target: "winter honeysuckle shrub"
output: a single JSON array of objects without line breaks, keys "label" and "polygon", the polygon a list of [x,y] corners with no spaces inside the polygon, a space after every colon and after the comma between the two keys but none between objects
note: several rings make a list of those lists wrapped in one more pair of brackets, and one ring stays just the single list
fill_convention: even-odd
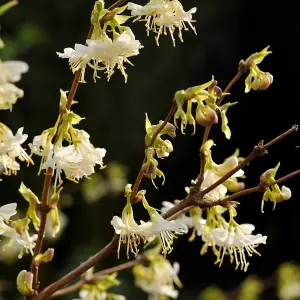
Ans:
[{"label": "winter honeysuckle shrub", "polygon": [[[238,222],[239,197],[254,192],[262,192],[262,210],[265,201],[270,200],[274,205],[291,198],[291,190],[285,186],[280,187],[283,181],[299,174],[299,170],[277,179],[279,164],[263,173],[257,186],[245,190],[245,168],[253,159],[266,153],[270,146],[297,130],[296,125],[267,144],[259,143],[247,158],[239,157],[239,149],[219,163],[213,161],[215,144],[210,134],[211,127],[216,124],[229,141],[232,134],[230,127],[228,111],[233,113],[239,102],[228,102],[229,90],[236,81],[246,74],[245,92],[264,90],[271,86],[274,77],[268,72],[264,72],[258,67],[270,53],[269,46],[239,62],[237,74],[223,91],[213,76],[207,82],[175,91],[169,112],[165,118],[157,123],[150,122],[146,113],[144,158],[134,184],[127,183],[125,176],[109,176],[111,187],[101,192],[101,185],[97,186],[98,198],[110,190],[121,191],[125,188],[126,202],[121,214],[116,213],[111,220],[114,236],[109,244],[60,279],[41,290],[45,286],[39,277],[39,269],[54,258],[54,248],[44,249],[44,240],[50,236],[58,237],[64,224],[61,211],[61,195],[67,178],[71,184],[81,182],[92,177],[97,168],[103,169],[106,150],[92,145],[94,138],[80,127],[83,118],[73,108],[74,100],[79,82],[85,82],[86,67],[92,68],[94,82],[104,74],[109,82],[117,68],[127,81],[126,66],[132,62],[143,47],[130,25],[137,20],[145,22],[147,35],[153,32],[158,46],[160,36],[169,34],[175,47],[175,34],[183,41],[182,32],[189,29],[196,33],[193,19],[196,8],[185,9],[179,0],[151,0],[147,3],[133,3],[119,0],[107,9],[103,0],[95,1],[91,16],[91,27],[85,43],[76,42],[74,48],[65,48],[63,52],[57,52],[58,57],[67,59],[72,71],[75,75],[70,91],[60,90],[58,115],[53,126],[47,129],[39,128],[36,122],[38,135],[28,145],[31,151],[31,156],[26,153],[24,143],[28,140],[22,126],[15,135],[5,124],[0,123],[0,172],[6,175],[16,174],[20,167],[19,161],[25,161],[29,164],[33,164],[31,157],[40,158],[38,175],[44,176],[44,186],[38,191],[33,181],[30,187],[21,181],[19,191],[27,205],[24,211],[17,211],[17,203],[12,203],[0,206],[0,231],[2,249],[14,253],[17,248],[20,259],[25,252],[32,256],[30,267],[20,271],[16,279],[17,289],[28,300],[45,300],[55,296],[63,295],[79,290],[79,299],[94,300],[124,300],[125,296],[113,293],[109,290],[122,282],[116,278],[117,272],[132,267],[136,285],[149,295],[149,299],[174,299],[178,297],[178,290],[182,285],[178,277],[179,263],[170,263],[168,256],[175,246],[174,241],[182,235],[188,234],[190,243],[198,237],[203,243],[200,253],[205,254],[210,248],[216,257],[215,265],[221,266],[227,258],[238,270],[247,271],[250,258],[255,259],[254,254],[260,255],[259,250],[267,241],[267,235],[256,233],[253,221],[249,215],[249,223]],[[162,160],[168,159],[175,150],[170,138],[175,139],[178,133],[185,134],[189,124],[193,134],[200,129],[204,131],[202,142],[199,146],[200,154],[199,174],[189,174],[193,179],[190,187],[186,187],[187,196],[183,200],[164,201],[162,210],[154,209],[152,202],[145,197],[147,190],[140,190],[142,179],[150,179],[156,189],[157,177],[165,181]],[[23,91],[14,85],[28,69],[28,65],[20,61],[0,61],[0,109],[11,109],[16,100],[23,96]],[[120,258],[123,248],[128,259],[134,255],[134,260],[94,273],[90,269],[113,252]],[[291,294],[284,282],[280,296],[283,300],[298,293],[299,281],[291,282]],[[256,287],[256,292],[262,292],[258,284],[252,281],[244,286],[241,295],[249,295],[247,286]],[[144,210],[146,217],[136,219],[135,205]],[[223,300],[227,297],[217,291],[213,299]],[[8,8],[0,5],[0,16]],[[65,287],[81,276],[75,284]],[[85,184],[84,188],[88,190],[91,185]],[[0,39],[0,48],[5,45]],[[108,123],[105,130],[111,129]]]}]

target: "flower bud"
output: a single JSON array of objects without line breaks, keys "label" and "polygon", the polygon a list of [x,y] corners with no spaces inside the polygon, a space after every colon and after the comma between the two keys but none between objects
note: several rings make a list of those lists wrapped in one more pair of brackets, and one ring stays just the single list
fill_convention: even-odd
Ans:
[{"label": "flower bud", "polygon": [[52,223],[52,228],[53,232],[52,233],[52,237],[55,237],[58,232],[59,232],[60,228],[60,223],[58,209],[57,207],[52,207],[54,208],[51,208],[50,212],[50,216]]},{"label": "flower bud", "polygon": [[267,72],[265,73],[264,73],[259,76],[255,77],[252,83],[251,84],[251,88],[254,90],[265,90],[272,84],[273,80],[273,76],[268,72]]},{"label": "flower bud", "polygon": [[269,169],[262,174],[260,178],[260,182],[263,184],[268,184],[272,183],[275,179],[276,174],[280,166],[280,161],[275,168],[273,168]]},{"label": "flower bud", "polygon": [[198,105],[197,109],[196,107],[196,120],[199,125],[205,127],[207,127],[213,124],[217,124],[218,122],[218,116],[216,112],[211,108],[207,105],[203,108],[202,104],[201,106]]},{"label": "flower bud", "polygon": [[[168,134],[170,137],[175,138],[176,136],[176,127],[172,124],[168,122],[165,126],[161,132],[161,134]],[[164,121],[160,121],[159,125],[161,125],[163,122]]]},{"label": "flower bud", "polygon": [[143,174],[145,177],[150,178],[152,174],[154,174],[156,170],[157,166],[154,162],[155,161],[151,160],[147,162],[142,165],[142,170]]},{"label": "flower bud", "polygon": [[280,195],[280,199],[277,200],[277,202],[285,201],[290,199],[292,194],[290,189],[288,187],[284,186],[282,186]]},{"label": "flower bud", "polygon": [[236,177],[233,177],[227,180],[223,183],[225,185],[229,192],[234,193],[238,192],[244,189],[245,187],[245,183],[243,182],[238,182]]},{"label": "flower bud", "polygon": [[35,260],[34,258],[36,264],[46,263],[51,261],[53,259],[54,255],[54,249],[52,248],[47,249],[43,254],[38,254],[35,258]]},{"label": "flower bud", "polygon": [[32,285],[33,281],[33,273],[29,272],[25,271],[27,270],[22,270],[18,275],[16,280],[17,286],[17,288],[20,293],[25,296],[34,294],[33,293]]}]

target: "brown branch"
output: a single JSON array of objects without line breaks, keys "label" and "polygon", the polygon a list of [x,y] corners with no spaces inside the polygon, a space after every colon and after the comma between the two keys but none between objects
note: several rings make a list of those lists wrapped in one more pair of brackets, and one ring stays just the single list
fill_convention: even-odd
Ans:
[{"label": "brown branch", "polygon": [[62,288],[88,270],[92,267],[98,262],[106,257],[110,254],[116,251],[118,244],[118,236],[114,236],[110,243],[86,261],[73,270],[57,281],[47,287],[39,294],[35,297],[35,300],[40,300],[49,298],[53,293]]},{"label": "brown branch", "polygon": [[[165,127],[172,117],[175,111],[177,106],[175,102],[174,101],[165,119],[158,129],[157,129],[152,138],[148,147],[152,147],[153,146],[158,135],[163,129]],[[141,182],[143,178],[143,171],[142,167],[143,165],[146,161],[146,157],[145,155],[140,169],[134,184],[132,191],[131,199],[131,203],[135,204],[135,197],[137,193]]]},{"label": "brown branch", "polygon": [[130,261],[110,268],[105,269],[95,273],[92,277],[88,278],[84,278],[72,285],[63,289],[59,290],[53,294],[50,298],[52,298],[72,293],[76,291],[81,288],[83,284],[91,284],[100,279],[105,275],[106,275],[124,270],[132,267],[139,263],[141,263],[146,260],[146,256],[140,255],[136,257],[136,259]]}]

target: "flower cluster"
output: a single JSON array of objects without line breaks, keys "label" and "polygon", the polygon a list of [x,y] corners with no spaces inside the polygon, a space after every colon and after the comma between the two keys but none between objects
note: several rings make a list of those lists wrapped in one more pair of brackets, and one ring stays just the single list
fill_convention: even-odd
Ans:
[{"label": "flower cluster", "polygon": [[[68,111],[63,115],[61,124],[59,127],[59,118],[54,127],[46,130],[39,136],[34,137],[33,143],[29,144],[32,153],[42,157],[40,170],[51,168],[53,173],[55,176],[54,186],[62,182],[62,170],[65,174],[66,178],[75,182],[78,182],[81,178],[89,176],[95,172],[94,166],[99,165],[103,168],[103,159],[106,153],[106,150],[102,148],[96,148],[91,144],[89,134],[83,130],[75,129],[73,125],[78,124],[82,118],[70,111]],[[52,139],[57,132],[57,142],[53,146]],[[63,141],[66,141],[70,144],[67,146],[63,146]]]},{"label": "flower cluster", "polygon": [[164,185],[165,178],[164,174],[158,167],[158,161],[154,157],[156,153],[157,157],[162,159],[169,156],[169,155],[173,150],[173,146],[170,140],[163,140],[161,136],[166,134],[173,138],[176,137],[176,128],[170,123],[166,123],[162,130],[160,130],[161,126],[163,125],[163,121],[161,121],[156,125],[152,125],[146,113],[146,129],[145,144],[146,148],[145,153],[146,160],[143,164],[142,169],[144,176],[148,178],[151,178],[153,185],[157,188],[153,180],[157,177],[163,177],[163,183]]},{"label": "flower cluster", "polygon": [[152,300],[166,299],[166,297],[174,299],[178,298],[178,292],[175,288],[175,285],[180,288],[182,288],[182,284],[178,277],[179,269],[179,265],[176,261],[172,266],[170,262],[163,256],[159,254],[160,248],[156,247],[145,254],[147,265],[146,267],[142,264],[138,264],[133,268],[133,272],[135,279],[135,284],[145,292],[149,294],[149,299]]},{"label": "flower cluster", "polygon": [[[174,123],[177,128],[177,119],[180,119],[181,123],[181,131],[183,135],[188,124],[192,125],[194,129],[193,134],[195,133],[196,129],[196,122],[201,126],[206,127],[218,123],[218,114],[221,114],[222,122],[222,130],[227,138],[230,139],[231,134],[228,125],[228,121],[226,115],[227,109],[237,103],[227,103],[223,106],[219,106],[217,100],[226,95],[217,85],[217,81],[213,79],[208,82],[198,86],[191,87],[185,90],[181,90],[176,92],[174,96],[174,99],[177,105],[177,110],[174,115]],[[192,109],[193,103],[197,104],[195,111],[195,117],[193,116]],[[187,106],[186,113],[183,108],[185,105]]]},{"label": "flower cluster", "polygon": [[18,170],[20,170],[20,165],[18,161],[16,161],[17,157],[20,161],[26,161],[29,165],[29,163],[33,163],[28,155],[21,145],[27,140],[28,135],[23,133],[23,127],[18,129],[17,133],[14,136],[12,132],[6,125],[0,122],[0,173],[4,173],[6,175],[12,175],[10,174],[16,175]]},{"label": "flower cluster", "polygon": [[257,53],[252,54],[246,61],[247,62],[242,61],[242,65],[243,65],[250,70],[249,74],[246,79],[245,82],[245,93],[248,93],[251,89],[256,90],[264,90],[268,88],[272,83],[273,81],[273,76],[268,72],[264,72],[259,69],[257,65],[261,63],[266,56],[272,53],[271,51],[268,51],[269,47],[269,46]]},{"label": "flower cluster", "polygon": [[157,210],[149,205],[145,197],[145,191],[140,191],[137,196],[142,202],[150,217],[150,221],[146,222],[141,221],[141,224],[136,223],[134,219],[133,211],[131,203],[131,198],[132,192],[130,183],[125,187],[125,195],[127,199],[127,203],[122,212],[122,218],[114,216],[111,223],[119,237],[118,257],[120,252],[120,248],[122,244],[126,244],[126,249],[127,257],[129,257],[129,252],[132,252],[136,256],[139,251],[138,247],[141,241],[146,242],[158,241],[162,248],[162,254],[170,253],[172,250],[173,239],[179,234],[186,233],[188,229],[185,223],[180,220],[166,221],[157,211]]},{"label": "flower cluster", "polygon": [[143,6],[129,2],[128,5],[128,10],[131,10],[131,15],[137,17],[134,21],[144,21],[147,23],[145,25],[148,36],[151,30],[157,35],[155,37],[157,45],[159,45],[159,39],[161,35],[167,35],[167,30],[170,33],[174,47],[175,45],[174,31],[178,30],[178,36],[181,42],[183,43],[182,30],[188,30],[188,29],[185,23],[187,23],[196,35],[196,30],[192,23],[192,15],[197,11],[196,7],[193,8],[186,12],[183,8],[182,4],[177,0],[151,0],[144,6]]},{"label": "flower cluster", "polygon": [[14,105],[18,99],[24,96],[24,91],[13,84],[21,80],[21,74],[28,72],[28,64],[22,61],[6,61],[4,62],[0,61],[0,109],[7,109],[12,110],[13,103]]},{"label": "flower cluster", "polygon": [[128,58],[139,54],[139,49],[143,48],[138,40],[136,40],[134,35],[130,28],[126,26],[126,29],[121,33],[115,36],[113,40],[104,32],[100,35],[98,39],[90,39],[86,41],[86,45],[76,44],[74,48],[65,48],[63,53],[56,52],[60,58],[67,58],[71,67],[73,73],[81,69],[81,82],[85,82],[85,69],[87,65],[95,71],[93,77],[95,82],[98,77],[98,71],[105,71],[108,81],[113,74],[116,66],[119,69],[127,82],[127,75],[125,71],[124,63],[131,63]]}]

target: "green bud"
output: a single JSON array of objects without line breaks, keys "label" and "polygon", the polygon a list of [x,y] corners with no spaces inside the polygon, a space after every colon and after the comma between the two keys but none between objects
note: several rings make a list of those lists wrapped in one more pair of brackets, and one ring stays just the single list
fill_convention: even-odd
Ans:
[{"label": "green bud", "polygon": [[59,232],[60,228],[60,223],[58,209],[57,207],[52,207],[54,208],[51,208],[50,212],[50,216],[52,223],[52,237],[55,237],[58,232]]},{"label": "green bud", "polygon": [[60,194],[63,188],[64,187],[59,187],[57,191],[57,188],[54,188],[54,191],[49,201],[49,205],[52,207],[57,207],[58,203],[60,199]]},{"label": "green bud", "polygon": [[35,260],[34,258],[36,264],[46,263],[52,261],[52,260],[54,256],[54,249],[52,248],[47,249],[43,254],[38,254],[35,258]]},{"label": "green bud", "polygon": [[184,105],[186,98],[185,91],[183,90],[179,90],[181,91],[177,91],[174,96],[174,101],[175,101],[177,105],[182,106]]},{"label": "green bud", "polygon": [[269,169],[262,174],[260,178],[260,182],[263,184],[269,184],[275,181],[275,177],[278,170],[280,166],[280,162],[275,166],[277,167]]},{"label": "green bud", "polygon": [[132,193],[132,184],[127,184],[125,185],[124,196],[126,197],[130,197]]},{"label": "green bud", "polygon": [[37,231],[39,230],[40,220],[36,213],[37,211],[37,205],[40,204],[38,197],[29,189],[25,186],[23,182],[22,182],[20,187],[19,190],[25,200],[29,202],[29,207],[27,213],[28,217],[32,220],[34,226]]},{"label": "green bud", "polygon": [[196,109],[196,119],[197,123],[201,126],[206,127],[210,126],[210,125],[218,123],[218,116],[216,112],[210,106],[201,104],[199,106],[199,103]]},{"label": "green bud", "polygon": [[[173,138],[177,137],[176,136],[176,127],[172,124],[168,122],[162,130],[161,132],[161,136],[162,134],[166,134]],[[163,122],[164,121],[160,121],[159,125],[161,125]]]},{"label": "green bud", "polygon": [[33,295],[32,282],[33,284],[33,273],[29,272],[25,271],[27,270],[22,270],[18,275],[16,281],[17,284],[17,288],[20,293],[25,296]]}]

